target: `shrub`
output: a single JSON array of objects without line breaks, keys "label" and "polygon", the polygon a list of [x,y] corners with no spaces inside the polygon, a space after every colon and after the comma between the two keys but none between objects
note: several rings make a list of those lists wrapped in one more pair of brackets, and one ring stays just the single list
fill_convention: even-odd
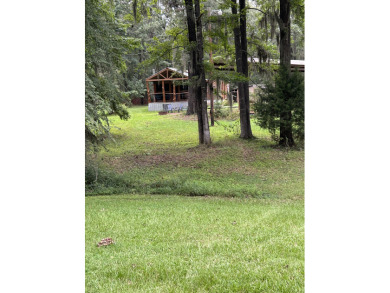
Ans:
[{"label": "shrub", "polygon": [[264,89],[260,90],[258,93],[258,99],[254,106],[255,114],[257,119],[257,123],[260,127],[268,129],[275,140],[280,140],[278,133],[282,124],[280,118],[283,113],[288,113],[290,115],[290,119],[284,121],[286,127],[287,123],[291,126],[294,139],[303,142],[304,138],[304,78],[302,74],[298,72],[295,72],[289,75],[285,68],[281,67],[281,68],[271,81],[267,82]]},{"label": "shrub", "polygon": [[224,108],[222,104],[223,103],[217,102],[214,106],[214,117],[217,118],[225,118],[229,115],[230,111],[228,108]]},{"label": "shrub", "polygon": [[233,109],[233,111],[230,110],[230,107],[225,107],[220,103],[216,103],[214,107],[214,117],[216,118],[233,121],[238,119],[239,117],[239,112],[236,110],[238,109]]}]

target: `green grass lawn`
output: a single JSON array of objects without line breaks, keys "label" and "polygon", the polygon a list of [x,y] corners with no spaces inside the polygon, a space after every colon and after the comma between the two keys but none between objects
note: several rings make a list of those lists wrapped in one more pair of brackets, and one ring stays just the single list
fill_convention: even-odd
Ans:
[{"label": "green grass lawn", "polygon": [[[154,195],[122,195],[114,196],[86,197],[86,292],[289,292],[304,292],[304,209],[302,201],[271,201],[259,199],[248,199],[205,197],[189,197]],[[105,237],[112,237],[116,244],[105,247],[97,247],[97,243]]]},{"label": "green grass lawn", "polygon": [[[274,147],[268,132],[259,128],[252,119],[253,134],[258,138],[251,140],[240,140],[229,121],[222,121],[211,129],[212,146],[198,146],[197,122],[193,117],[180,114],[159,115],[155,112],[148,112],[146,107],[134,107],[130,109],[131,118],[125,122],[114,116],[110,117],[114,142],[109,142],[91,164],[98,167],[98,182],[93,182],[95,178],[94,167],[86,168],[86,194],[99,196],[86,196],[86,292],[304,292],[304,150],[288,150]],[[107,247],[97,247],[98,241],[111,236],[116,243]]]},{"label": "green grass lawn", "polygon": [[[100,152],[98,161],[100,165],[100,170],[96,186],[87,188],[87,194],[112,194],[116,193],[202,195],[268,198],[302,199],[304,192],[304,152],[300,150],[289,150],[274,148],[268,132],[261,129],[252,121],[253,132],[257,139],[246,141],[238,138],[237,134],[226,130],[221,124],[210,128],[213,143],[210,147],[198,146],[197,122],[194,118],[178,114],[160,115],[156,112],[148,112],[147,107],[130,107],[131,118],[127,121],[122,121],[116,116],[111,117],[115,142],[111,142]],[[232,122],[221,121],[225,126]],[[90,178],[95,178],[92,171]]]}]

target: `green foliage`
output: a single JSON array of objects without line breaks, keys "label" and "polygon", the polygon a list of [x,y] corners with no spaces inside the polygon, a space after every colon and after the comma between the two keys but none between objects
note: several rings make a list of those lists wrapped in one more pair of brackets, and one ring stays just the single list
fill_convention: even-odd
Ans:
[{"label": "green foliage", "polygon": [[180,6],[184,4],[179,1],[158,1],[163,5],[157,7],[151,14],[151,18],[147,20],[143,20],[143,25],[140,24],[143,30],[138,30],[138,35],[144,39],[144,51],[148,58],[144,58],[142,62],[138,68],[140,69],[144,67],[148,68],[152,68],[159,72],[163,67],[172,66],[184,70],[183,65],[185,68],[188,60],[187,52],[185,50],[188,45],[187,29],[183,7]]},{"label": "green foliage", "polygon": [[98,168],[90,164],[86,164],[85,169],[85,179],[86,193],[88,194],[92,192],[95,194],[105,195],[110,194],[126,193],[130,193],[134,185],[129,179],[105,168]]},{"label": "green foliage", "polygon": [[221,102],[219,101],[214,104],[214,117],[218,119],[223,119],[231,122],[232,121],[236,121],[238,118],[239,120],[239,114],[237,110],[235,109],[232,111],[231,111],[229,106],[229,102],[225,100],[226,101]]},{"label": "green foliage", "polygon": [[151,41],[151,42],[147,44],[147,50],[150,57],[143,62],[143,64],[149,66],[153,64],[158,64],[158,66],[165,67],[170,65],[170,62],[164,61],[172,59],[172,54],[173,50],[172,41],[169,39],[162,39],[155,37]]},{"label": "green foliage", "polygon": [[217,118],[226,118],[229,114],[229,109],[224,108],[221,102],[216,102],[214,106],[214,117]]},{"label": "green foliage", "polygon": [[134,39],[120,36],[117,31],[123,29],[115,19],[113,6],[108,2],[101,0],[86,0],[85,5],[86,9],[85,20],[85,127],[86,139],[91,142],[97,142],[109,133],[110,127],[107,115],[112,114],[116,114],[123,119],[129,119],[129,114],[123,104],[129,99],[129,95],[120,90],[122,83],[122,73],[126,70],[126,66],[123,55],[136,47],[138,42]]},{"label": "green foliage", "polygon": [[287,112],[291,112],[292,118],[293,135],[298,140],[304,141],[304,78],[302,74],[298,72],[288,74],[287,70],[282,66],[275,76],[273,81],[267,82],[265,88],[259,91],[259,97],[254,107],[256,113],[257,123],[260,127],[268,129],[274,138],[277,139],[277,132],[280,127],[280,118],[282,113]]},{"label": "green foliage", "polygon": [[290,0],[291,4],[291,10],[293,18],[293,23],[296,23],[300,28],[303,32],[304,35],[305,21],[305,17],[304,19],[305,13],[305,6],[304,0]]},{"label": "green foliage", "polygon": [[141,97],[143,97],[146,92],[145,85],[145,83],[141,80],[133,76],[133,77],[127,84],[128,89],[126,93],[127,94],[128,94],[130,98],[126,103],[126,105],[130,107],[131,105],[130,100],[134,98]]},{"label": "green foliage", "polygon": [[239,135],[240,133],[240,122],[238,118],[237,120],[231,121],[216,121],[216,124],[222,127],[227,131],[236,134],[234,135]]}]

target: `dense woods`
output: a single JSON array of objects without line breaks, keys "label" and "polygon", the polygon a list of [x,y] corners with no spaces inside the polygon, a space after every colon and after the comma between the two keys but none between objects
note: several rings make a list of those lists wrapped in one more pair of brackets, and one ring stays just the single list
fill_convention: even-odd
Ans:
[{"label": "dense woods", "polygon": [[[282,76],[290,77],[290,59],[304,59],[304,3],[300,0],[259,0],[255,1],[235,0],[211,1],[189,0],[182,1],[162,0],[136,0],[132,1],[112,0],[86,0],[86,38],[85,91],[86,123],[85,130],[87,141],[96,143],[109,137],[110,129],[108,115],[116,114],[123,119],[128,119],[129,115],[126,107],[136,100],[138,104],[147,104],[145,78],[165,67],[174,67],[182,72],[189,71],[189,96],[187,114],[197,114],[200,144],[210,144],[209,114],[214,114],[214,100],[218,101],[222,96],[227,97],[232,110],[233,96],[237,100],[239,109],[240,137],[246,139],[253,138],[252,130],[254,126],[250,115],[254,110],[259,122],[272,116],[272,123],[279,126],[277,131],[274,126],[268,128],[274,134],[279,132],[278,143],[284,146],[293,146],[299,137],[295,135],[294,113],[303,113],[303,109],[288,107],[273,107],[273,111],[265,113],[263,109],[272,108],[272,99],[265,102],[264,95],[270,87],[276,84],[275,80],[279,66],[286,68],[287,75]],[[282,105],[293,104],[294,97],[284,94]],[[208,86],[213,98],[211,104],[207,106],[206,100]],[[230,84],[229,92],[220,88],[221,84]],[[248,86],[255,86],[258,90],[250,95]],[[216,85],[213,91],[210,85],[213,81]],[[257,122],[264,127],[271,124]],[[214,115],[212,115],[212,125],[214,125]],[[207,86],[206,80],[211,81]]]}]

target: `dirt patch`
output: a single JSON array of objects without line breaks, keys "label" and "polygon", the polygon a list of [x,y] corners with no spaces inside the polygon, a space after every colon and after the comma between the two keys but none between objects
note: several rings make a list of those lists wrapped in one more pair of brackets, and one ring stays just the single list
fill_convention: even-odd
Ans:
[{"label": "dirt patch", "polygon": [[[173,151],[163,154],[141,154],[137,155],[125,154],[115,157],[102,157],[103,165],[109,166],[118,172],[122,173],[133,169],[146,168],[150,168],[160,166],[179,168],[207,168],[215,174],[222,175],[226,175],[234,173],[252,176],[259,174],[259,168],[251,164],[257,161],[282,160],[286,155],[284,151],[276,152],[265,152],[261,148],[257,149],[249,145],[245,142],[236,141],[231,148],[227,148],[225,144],[212,145],[208,147],[202,146],[191,147],[184,151]],[[215,160],[221,159],[221,164],[216,165]],[[226,162],[227,158],[232,158],[232,163]],[[212,160],[213,164],[206,164]],[[234,162],[240,161],[239,164]],[[288,159],[292,161],[295,159]]]},{"label": "dirt patch", "polygon": [[167,117],[178,120],[193,121],[197,121],[197,115],[186,115],[185,112],[181,112],[179,113],[169,113],[169,117],[168,115]]},{"label": "dirt patch", "polygon": [[178,167],[182,167],[199,168],[199,164],[218,155],[218,150],[214,148],[200,147],[194,147],[196,148],[191,148],[184,152],[153,155],[126,155],[118,157],[107,157],[103,158],[103,163],[113,168],[117,171],[121,173],[135,168],[150,167],[160,165],[164,165]]},{"label": "dirt patch", "polygon": [[236,174],[248,176],[260,176],[260,171],[254,167],[253,167],[246,165],[241,164],[233,167],[230,167],[218,168],[212,172],[216,175],[224,176],[234,174]]}]

